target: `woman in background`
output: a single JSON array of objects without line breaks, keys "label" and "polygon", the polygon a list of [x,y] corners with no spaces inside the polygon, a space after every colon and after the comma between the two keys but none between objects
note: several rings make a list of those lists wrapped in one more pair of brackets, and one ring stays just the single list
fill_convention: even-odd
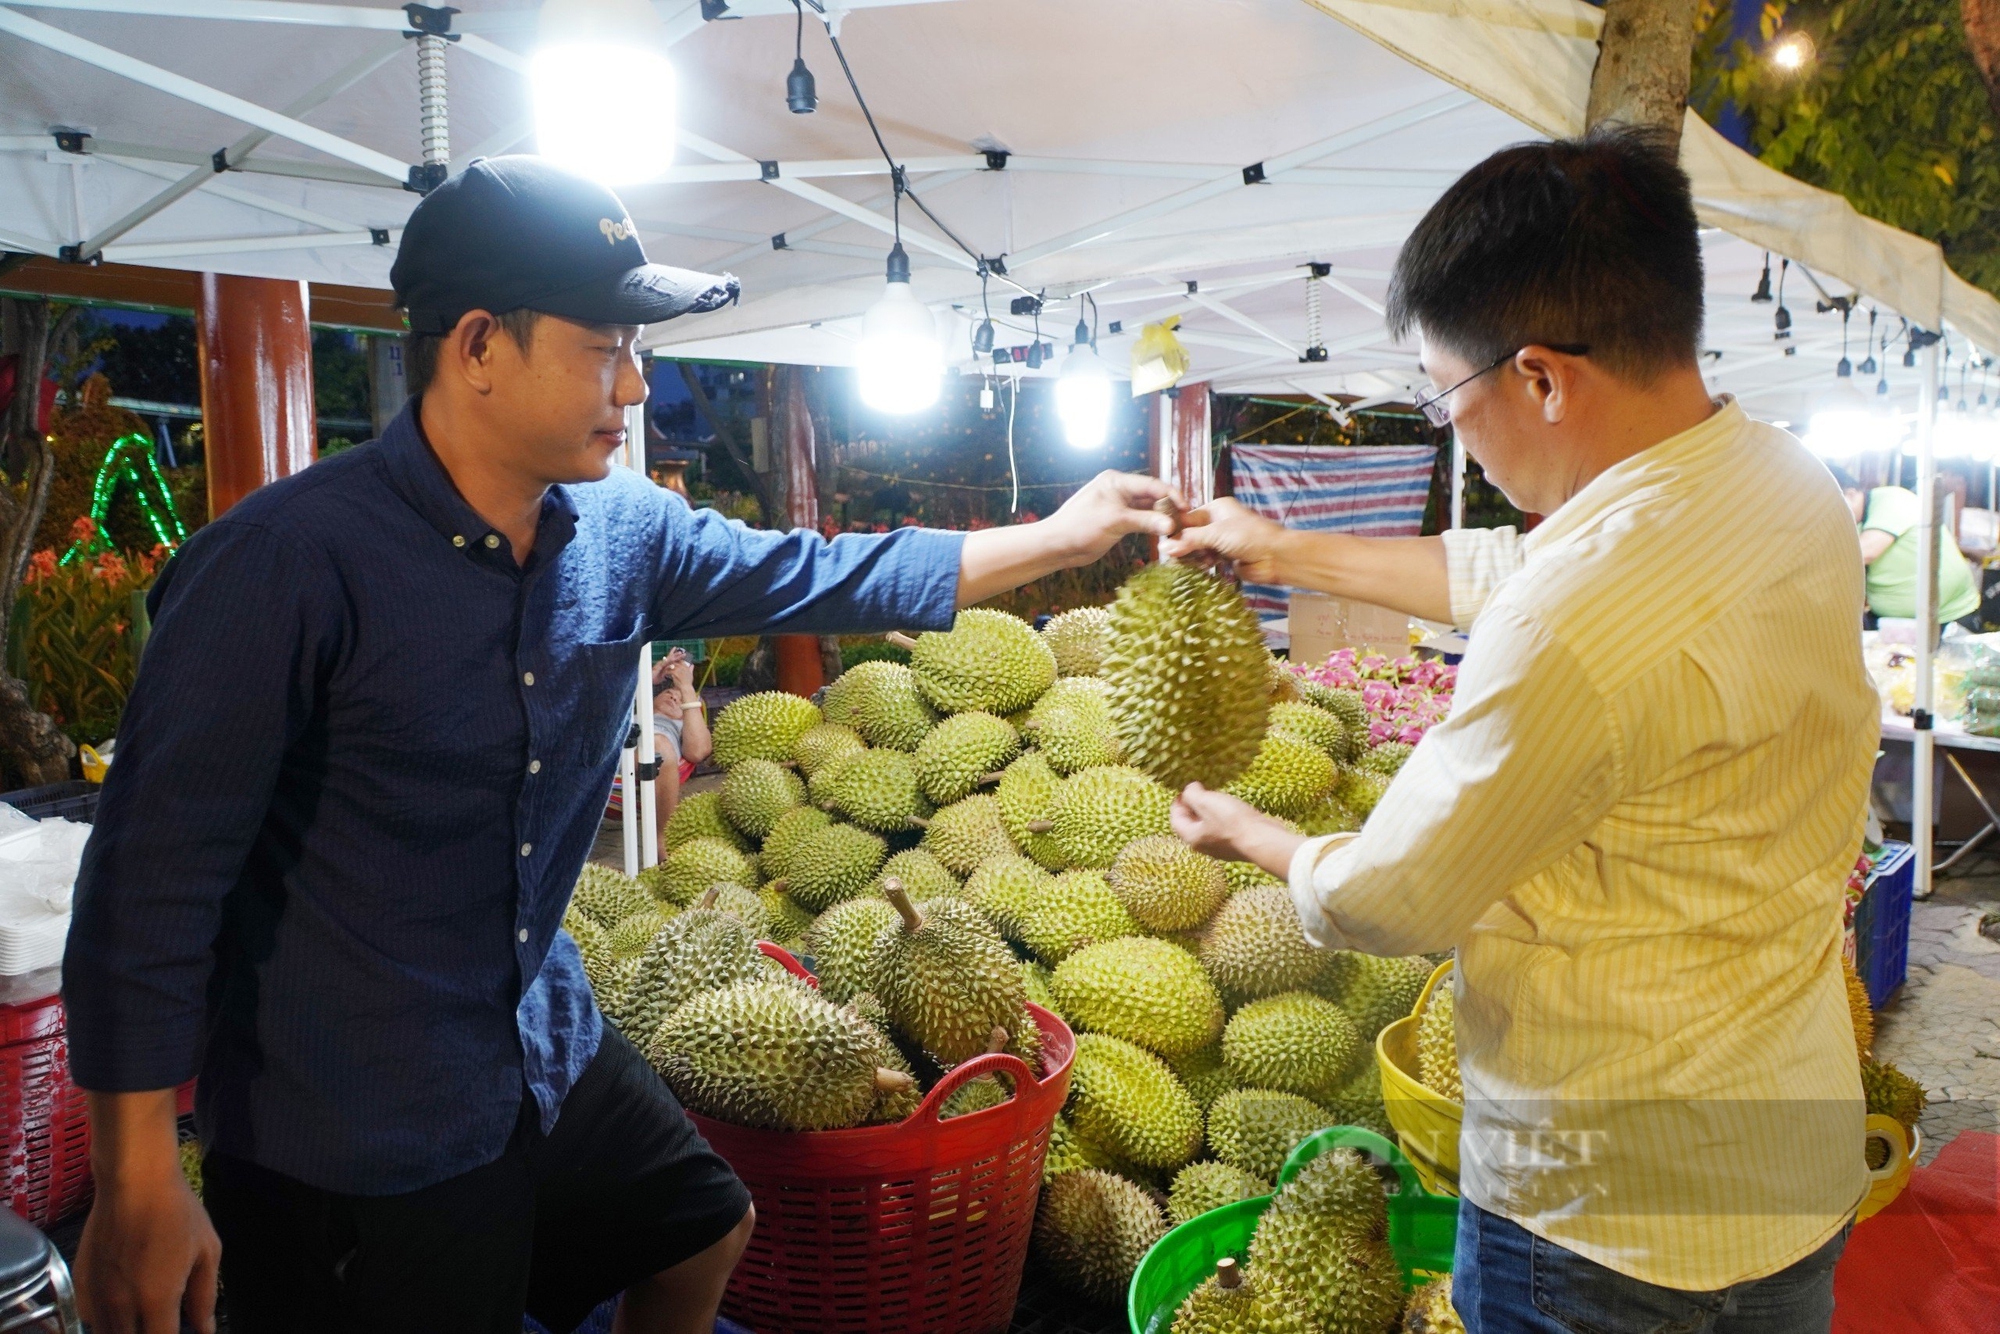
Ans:
[{"label": "woman in background", "polygon": [[655,782],[657,826],[661,834],[660,856],[664,858],[667,851],[663,835],[668,821],[679,804],[681,787],[713,749],[703,699],[693,682],[693,664],[682,649],[676,648],[654,664],[654,728],[659,772]]}]

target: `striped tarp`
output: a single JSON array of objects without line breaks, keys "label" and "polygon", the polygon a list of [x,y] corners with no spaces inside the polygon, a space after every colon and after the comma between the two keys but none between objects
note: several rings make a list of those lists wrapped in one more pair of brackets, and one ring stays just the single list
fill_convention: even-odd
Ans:
[{"label": "striped tarp", "polygon": [[[1420,532],[1437,451],[1431,446],[1330,447],[1231,445],[1230,466],[1235,498],[1252,510],[1289,527],[1376,536],[1414,536]],[[1243,590],[1247,601],[1263,620],[1287,615],[1288,588],[1247,583]]]}]

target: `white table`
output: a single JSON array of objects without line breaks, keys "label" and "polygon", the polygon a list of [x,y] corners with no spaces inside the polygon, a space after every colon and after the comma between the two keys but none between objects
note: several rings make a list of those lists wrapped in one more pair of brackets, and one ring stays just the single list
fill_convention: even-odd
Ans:
[{"label": "white table", "polygon": [[[2000,815],[1950,750],[1971,750],[2000,753],[2000,738],[1969,734],[1959,722],[1939,719],[1934,722],[1933,737],[1936,745],[1945,750],[1944,758],[1977,802],[1988,822],[1933,869],[1938,872],[1946,869],[1994,834],[2000,827]],[[1881,736],[1884,741],[1914,742],[1915,730],[1907,716],[1884,712],[1881,721]]]}]

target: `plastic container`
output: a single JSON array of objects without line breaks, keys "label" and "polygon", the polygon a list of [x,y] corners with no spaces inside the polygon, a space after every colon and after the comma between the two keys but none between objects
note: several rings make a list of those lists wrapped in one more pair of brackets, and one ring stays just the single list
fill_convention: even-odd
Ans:
[{"label": "plastic container", "polygon": [[1908,843],[1886,842],[1871,872],[1868,888],[1855,910],[1856,970],[1866,986],[1872,1006],[1879,1009],[1906,980],[1914,878],[1914,850]]},{"label": "plastic container", "polygon": [[[724,1315],[762,1334],[978,1334],[1008,1330],[1026,1256],[1051,1124],[1066,1098],[1075,1044],[1070,1030],[1051,1012],[1029,1005],[1041,1031],[1046,1075],[1038,1081],[1019,1058],[1003,1053],[980,1056],[947,1072],[911,1116],[899,1124],[820,1132],[783,1132],[742,1127],[690,1113],[691,1119],[749,1188],[757,1211],[757,1226],[722,1302]],[[941,1122],[936,1113],[956,1087],[986,1072],[1012,1075],[1015,1094],[1003,1104]],[[763,951],[805,975],[786,952],[766,944]]]},{"label": "plastic container", "polygon": [[1906,1132],[1903,1126],[1892,1118],[1881,1114],[1870,1114],[1866,1120],[1865,1140],[1881,1140],[1889,1148],[1889,1157],[1882,1168],[1869,1170],[1870,1188],[1857,1210],[1856,1221],[1864,1220],[1885,1208],[1899,1196],[1908,1184],[1915,1161],[1921,1151],[1922,1141],[1921,1132],[1913,1129]]},{"label": "plastic container", "polygon": [[[1309,1137],[1293,1150],[1279,1175],[1279,1184],[1288,1183],[1307,1162],[1331,1148],[1354,1148],[1394,1174],[1386,1184],[1390,1246],[1402,1270],[1406,1290],[1451,1272],[1456,1236],[1458,1205],[1456,1198],[1425,1193],[1413,1164],[1384,1137],[1359,1127],[1333,1127]],[[1198,1216],[1169,1231],[1140,1262],[1128,1291],[1128,1318],[1132,1334],[1166,1334],[1177,1308],[1187,1295],[1214,1273],[1216,1262],[1228,1255],[1243,1261],[1255,1228],[1273,1197],[1263,1196],[1230,1204]]]},{"label": "plastic container", "polygon": [[20,1005],[0,1005],[0,1202],[34,1225],[44,1226],[67,1217],[88,1204],[92,1193],[85,1095],[71,1081],[67,1059],[66,1021],[59,997],[51,996]]},{"label": "plastic container", "polygon": [[55,817],[87,823],[93,823],[100,789],[98,785],[84,779],[0,793],[0,800],[38,819]]},{"label": "plastic container", "polygon": [[1417,1019],[1436,987],[1447,983],[1454,961],[1448,960],[1437,967],[1427,982],[1411,1015],[1388,1024],[1376,1038],[1376,1057],[1381,1077],[1386,1114],[1397,1135],[1398,1145],[1413,1165],[1426,1191],[1455,1196],[1458,1192],[1459,1136],[1463,1118],[1462,1105],[1424,1086],[1419,1079],[1416,1045]]}]

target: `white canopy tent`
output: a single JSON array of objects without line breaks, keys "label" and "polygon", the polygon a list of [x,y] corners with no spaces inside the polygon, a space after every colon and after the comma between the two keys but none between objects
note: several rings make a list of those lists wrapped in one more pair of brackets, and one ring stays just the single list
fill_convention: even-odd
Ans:
[{"label": "white canopy tent", "polygon": [[[986,286],[1002,346],[1032,341],[1035,321],[1006,314],[1012,296],[1041,295],[1040,337],[1062,346],[1088,293],[1112,366],[1143,323],[1178,314],[1196,379],[1224,391],[1305,393],[1354,405],[1408,400],[1419,379],[1412,349],[1389,341],[1379,318],[1388,268],[1414,221],[1455,176],[1505,142],[1580,131],[1601,11],[1577,0],[844,0],[826,5],[887,140],[923,200],[974,250],[1005,265]],[[416,200],[401,185],[420,152],[416,58],[401,8],[272,0],[48,0],[0,7],[0,248],[158,266],[384,286],[398,231]],[[804,51],[822,92],[816,115],[792,116],[783,103],[797,14],[789,0],[654,0],[679,71],[679,158],[664,180],[622,191],[652,255],[676,264],[738,272],[746,293],[739,307],[649,329],[647,344],[672,355],[849,364],[862,311],[880,295],[892,204],[889,176],[821,32],[808,31]],[[1710,379],[1759,414],[1799,424],[1837,398],[1842,316],[1814,309],[1836,295],[1946,335],[1965,350],[2000,348],[2000,304],[1951,275],[1936,246],[1860,217],[1841,200],[1764,168],[1690,115],[1682,152],[1708,226]],[[453,161],[531,146],[524,69],[535,35],[535,7],[502,2],[457,15],[448,60]],[[949,357],[970,371],[972,326],[984,311],[976,260],[906,206],[902,229],[918,294],[944,316]],[[1917,374],[1884,357],[1891,403],[1924,422],[1917,453],[1927,489],[1938,348]],[[1768,250],[1793,261],[1790,338],[1774,339],[1770,307],[1749,302]],[[1928,734],[1919,733],[1918,784],[1929,783]],[[1850,330],[1857,362],[1866,317]]]}]

